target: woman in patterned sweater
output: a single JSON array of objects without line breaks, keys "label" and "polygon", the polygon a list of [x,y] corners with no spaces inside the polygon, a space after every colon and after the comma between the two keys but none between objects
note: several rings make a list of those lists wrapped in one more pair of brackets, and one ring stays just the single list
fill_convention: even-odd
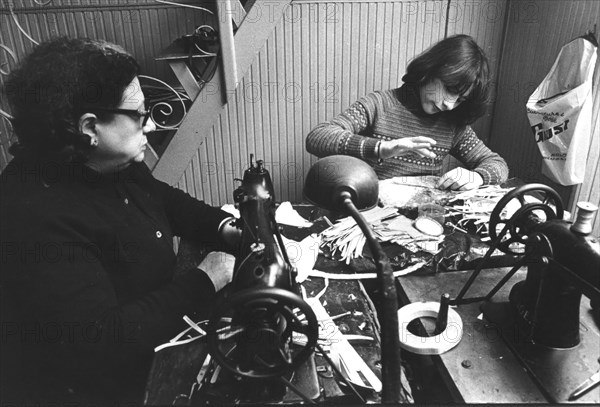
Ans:
[{"label": "woman in patterned sweater", "polygon": [[487,59],[481,49],[472,38],[466,35],[457,35],[440,41],[409,64],[402,79],[404,83],[400,88],[372,93],[362,98],[332,120],[315,127],[308,136],[306,142],[307,151],[320,157],[337,154],[351,155],[360,158],[373,165],[380,179],[402,176],[432,174],[439,174],[442,168],[442,162],[449,153],[462,162],[465,168],[456,168],[442,175],[438,187],[443,189],[464,190],[477,188],[483,185],[503,183],[508,177],[508,168],[505,161],[497,154],[493,152],[477,137],[470,124],[483,115],[488,97],[489,76]]}]

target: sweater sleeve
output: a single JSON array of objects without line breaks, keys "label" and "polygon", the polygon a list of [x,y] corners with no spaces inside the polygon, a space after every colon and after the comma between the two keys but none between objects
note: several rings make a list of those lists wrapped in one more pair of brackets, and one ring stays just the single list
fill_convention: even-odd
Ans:
[{"label": "sweater sleeve", "polygon": [[308,152],[319,157],[339,154],[344,155],[350,155],[359,158],[377,159],[379,141],[370,134],[376,113],[376,94],[371,94],[356,102],[329,122],[318,124],[308,135],[306,141],[306,148]]},{"label": "sweater sleeve", "polygon": [[507,180],[509,172],[508,166],[503,158],[489,149],[476,135],[471,126],[467,126],[455,136],[450,153],[464,164],[466,168],[481,175],[484,181],[484,185],[495,184],[501,184]]}]

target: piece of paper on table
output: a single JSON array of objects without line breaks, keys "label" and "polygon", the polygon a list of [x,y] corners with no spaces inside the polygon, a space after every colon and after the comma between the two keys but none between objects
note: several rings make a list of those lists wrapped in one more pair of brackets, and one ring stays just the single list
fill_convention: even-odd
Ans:
[{"label": "piece of paper on table", "polygon": [[278,224],[283,224],[291,226],[307,228],[312,226],[313,224],[302,217],[298,213],[292,206],[290,202],[282,202],[276,210],[275,219]]},{"label": "piece of paper on table", "polygon": [[[329,273],[314,269],[310,272],[308,277],[316,277],[323,278],[329,280],[353,280],[374,279],[378,278],[377,273],[347,273],[349,274],[341,273]],[[424,261],[422,261],[393,272],[394,277],[397,277],[409,274],[419,269],[427,263]]]},{"label": "piece of paper on table", "polygon": [[319,252],[320,236],[312,233],[300,242],[289,239],[282,236],[285,248],[291,263],[297,270],[297,275],[296,279],[298,283],[303,283],[312,271],[316,262]]}]

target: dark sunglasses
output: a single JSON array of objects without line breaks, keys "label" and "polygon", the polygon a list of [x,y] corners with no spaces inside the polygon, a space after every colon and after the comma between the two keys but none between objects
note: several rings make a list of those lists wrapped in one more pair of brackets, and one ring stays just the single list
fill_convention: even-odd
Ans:
[{"label": "dark sunglasses", "polygon": [[146,104],[144,108],[141,108],[137,110],[129,109],[110,108],[98,107],[94,107],[89,110],[96,111],[101,111],[109,113],[122,114],[129,115],[127,116],[137,117],[138,120],[143,118],[142,123],[142,128],[146,125],[151,115],[151,109],[147,108],[150,107]]}]

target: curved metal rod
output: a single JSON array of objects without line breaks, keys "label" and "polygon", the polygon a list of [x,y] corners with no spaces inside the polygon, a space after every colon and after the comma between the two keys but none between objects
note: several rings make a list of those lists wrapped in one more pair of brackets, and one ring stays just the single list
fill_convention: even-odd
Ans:
[{"label": "curved metal rod", "polygon": [[375,260],[379,285],[382,297],[382,342],[382,403],[400,403],[405,401],[401,396],[401,364],[398,315],[398,305],[395,280],[390,262],[369,225],[355,206],[349,192],[343,192],[342,197],[344,206],[353,217],[365,236]]},{"label": "curved metal rod", "polygon": [[9,122],[15,118],[7,112],[1,109],[0,110],[0,116],[3,118],[7,119]]},{"label": "curved metal rod", "polygon": [[173,5],[177,6],[190,8],[207,12],[208,13],[214,15],[214,14],[215,13],[210,10],[203,7],[197,6],[190,4],[177,3],[175,2],[163,0],[155,0],[156,2],[164,4]]},{"label": "curved metal rod", "polygon": [[[0,49],[4,50],[12,59],[16,64],[17,61],[17,57],[13,50],[5,45],[4,44],[0,44]],[[6,65],[10,67],[9,63],[7,62],[4,64],[0,64],[0,75],[6,76],[10,74],[10,70],[3,70],[2,67]]]},{"label": "curved metal rod", "polygon": [[451,305],[458,305],[462,304],[463,298],[466,293],[472,284],[483,268],[484,264],[488,261],[492,254],[497,248],[501,244],[501,240],[503,236],[507,233],[512,223],[512,218],[508,221],[507,221],[504,227],[498,236],[496,240],[493,241],[488,250],[484,256],[477,266],[473,271],[468,279],[455,299],[451,300]]},{"label": "curved metal rod", "polygon": [[[175,124],[171,126],[164,126],[156,122],[153,117],[152,118],[157,127],[163,129],[172,130],[176,130],[180,126],[184,119],[187,113],[187,109],[183,100],[180,94],[171,86],[165,82],[161,80],[151,76],[145,75],[138,75],[138,78],[152,80],[159,83],[167,88],[175,94],[181,104],[183,108],[183,115],[181,119]],[[165,104],[171,108],[169,115],[173,112],[172,107],[168,103],[163,101],[159,101],[156,105],[150,108],[152,112],[157,105]],[[153,115],[151,112],[151,117]]]},{"label": "curved metal rod", "polygon": [[[202,55],[209,56],[217,56],[217,53],[211,52],[206,51],[199,46],[195,43],[194,44],[195,48],[199,51],[200,51]],[[199,30],[203,28],[208,28],[214,32],[216,32],[214,28],[208,24],[204,24],[199,26],[194,30],[195,34],[199,34]]]},{"label": "curved metal rod", "polygon": [[31,37],[22,27],[19,22],[14,12],[14,5],[12,1],[8,1],[9,10],[10,14],[13,20],[17,27],[23,35],[33,43],[36,45],[39,45],[39,42],[38,42]]}]

